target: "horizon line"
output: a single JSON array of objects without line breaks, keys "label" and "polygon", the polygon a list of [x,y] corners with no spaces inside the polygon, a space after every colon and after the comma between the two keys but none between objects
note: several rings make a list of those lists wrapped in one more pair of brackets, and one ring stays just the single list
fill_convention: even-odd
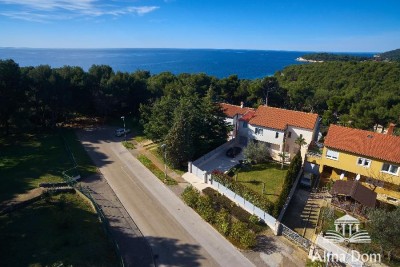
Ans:
[{"label": "horizon line", "polygon": [[[235,48],[181,48],[177,47],[173,48],[163,47],[153,47],[149,48],[141,47],[96,47],[90,48],[86,47],[46,47],[24,47],[0,46],[0,49],[42,49],[40,50],[47,49],[74,50],[103,50],[132,49],[153,50],[157,49],[172,50],[231,50],[235,51],[239,50],[246,51],[264,51],[287,52],[301,52],[324,53],[366,53],[370,54],[388,52],[386,51],[359,51],[355,52],[347,51],[338,51],[316,50],[295,50],[273,49],[257,49]],[[391,49],[394,50],[396,49]],[[390,51],[392,50],[387,50]]]}]

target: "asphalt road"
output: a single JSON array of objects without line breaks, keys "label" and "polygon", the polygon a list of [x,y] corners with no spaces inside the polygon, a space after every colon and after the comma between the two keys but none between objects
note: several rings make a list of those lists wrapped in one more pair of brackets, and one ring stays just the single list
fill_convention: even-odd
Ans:
[{"label": "asphalt road", "polygon": [[151,246],[155,260],[157,266],[239,266],[254,266],[247,258],[190,208],[187,206],[122,146],[120,138],[114,138],[112,128],[103,128],[81,131],[77,134],[91,157],[131,217],[142,232]]}]

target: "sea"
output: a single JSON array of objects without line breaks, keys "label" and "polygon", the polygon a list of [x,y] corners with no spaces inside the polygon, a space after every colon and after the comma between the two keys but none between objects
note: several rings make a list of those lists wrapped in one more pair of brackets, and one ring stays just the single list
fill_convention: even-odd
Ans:
[{"label": "sea", "polygon": [[[228,77],[228,76],[237,74],[240,79],[254,79],[272,75],[278,71],[283,69],[287,66],[295,64],[309,64],[295,60],[299,57],[312,52],[290,51],[246,50],[212,49],[139,49],[135,48],[129,49],[49,49],[27,48],[0,48],[0,59],[12,59],[22,67],[44,65],[49,65],[54,68],[61,67],[66,65],[73,66],[81,66],[86,72],[93,64],[98,65],[102,64],[111,66],[114,71],[129,72],[140,70],[150,71],[151,74],[157,74],[163,72],[171,72],[175,74],[188,73],[203,73],[220,78]],[[345,54],[364,56],[373,56],[374,53],[347,53]]]}]

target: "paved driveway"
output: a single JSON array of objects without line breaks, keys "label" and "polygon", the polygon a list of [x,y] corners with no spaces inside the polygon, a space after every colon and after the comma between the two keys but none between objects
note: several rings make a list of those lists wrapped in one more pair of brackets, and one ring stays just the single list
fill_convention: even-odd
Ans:
[{"label": "paved driveway", "polygon": [[243,160],[244,158],[243,154],[242,152],[234,158],[231,158],[225,155],[226,151],[223,151],[217,155],[216,158],[207,161],[199,166],[202,170],[204,170],[208,172],[212,172],[214,170],[219,170],[223,172],[225,172],[232,168],[234,166],[239,163],[239,160]]}]

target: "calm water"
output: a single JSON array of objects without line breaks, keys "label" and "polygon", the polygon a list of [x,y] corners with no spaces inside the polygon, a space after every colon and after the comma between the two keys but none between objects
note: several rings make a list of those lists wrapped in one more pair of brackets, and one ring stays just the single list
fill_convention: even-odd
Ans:
[{"label": "calm water", "polygon": [[[0,59],[12,59],[21,66],[35,66],[43,64],[47,64],[53,67],[61,67],[65,65],[75,66],[79,66],[87,71],[92,64],[105,64],[111,66],[114,71],[132,72],[138,70],[147,70],[154,74],[166,71],[169,71],[175,74],[184,73],[199,73],[201,72],[221,78],[226,77],[232,74],[237,74],[240,78],[251,79],[264,77],[269,75],[273,75],[276,71],[281,70],[286,66],[294,64],[302,64],[294,60],[307,52],[271,51],[239,50],[186,49],[40,49],[18,48],[0,48]],[[365,53],[357,55],[366,55],[371,56],[372,54]]]}]

